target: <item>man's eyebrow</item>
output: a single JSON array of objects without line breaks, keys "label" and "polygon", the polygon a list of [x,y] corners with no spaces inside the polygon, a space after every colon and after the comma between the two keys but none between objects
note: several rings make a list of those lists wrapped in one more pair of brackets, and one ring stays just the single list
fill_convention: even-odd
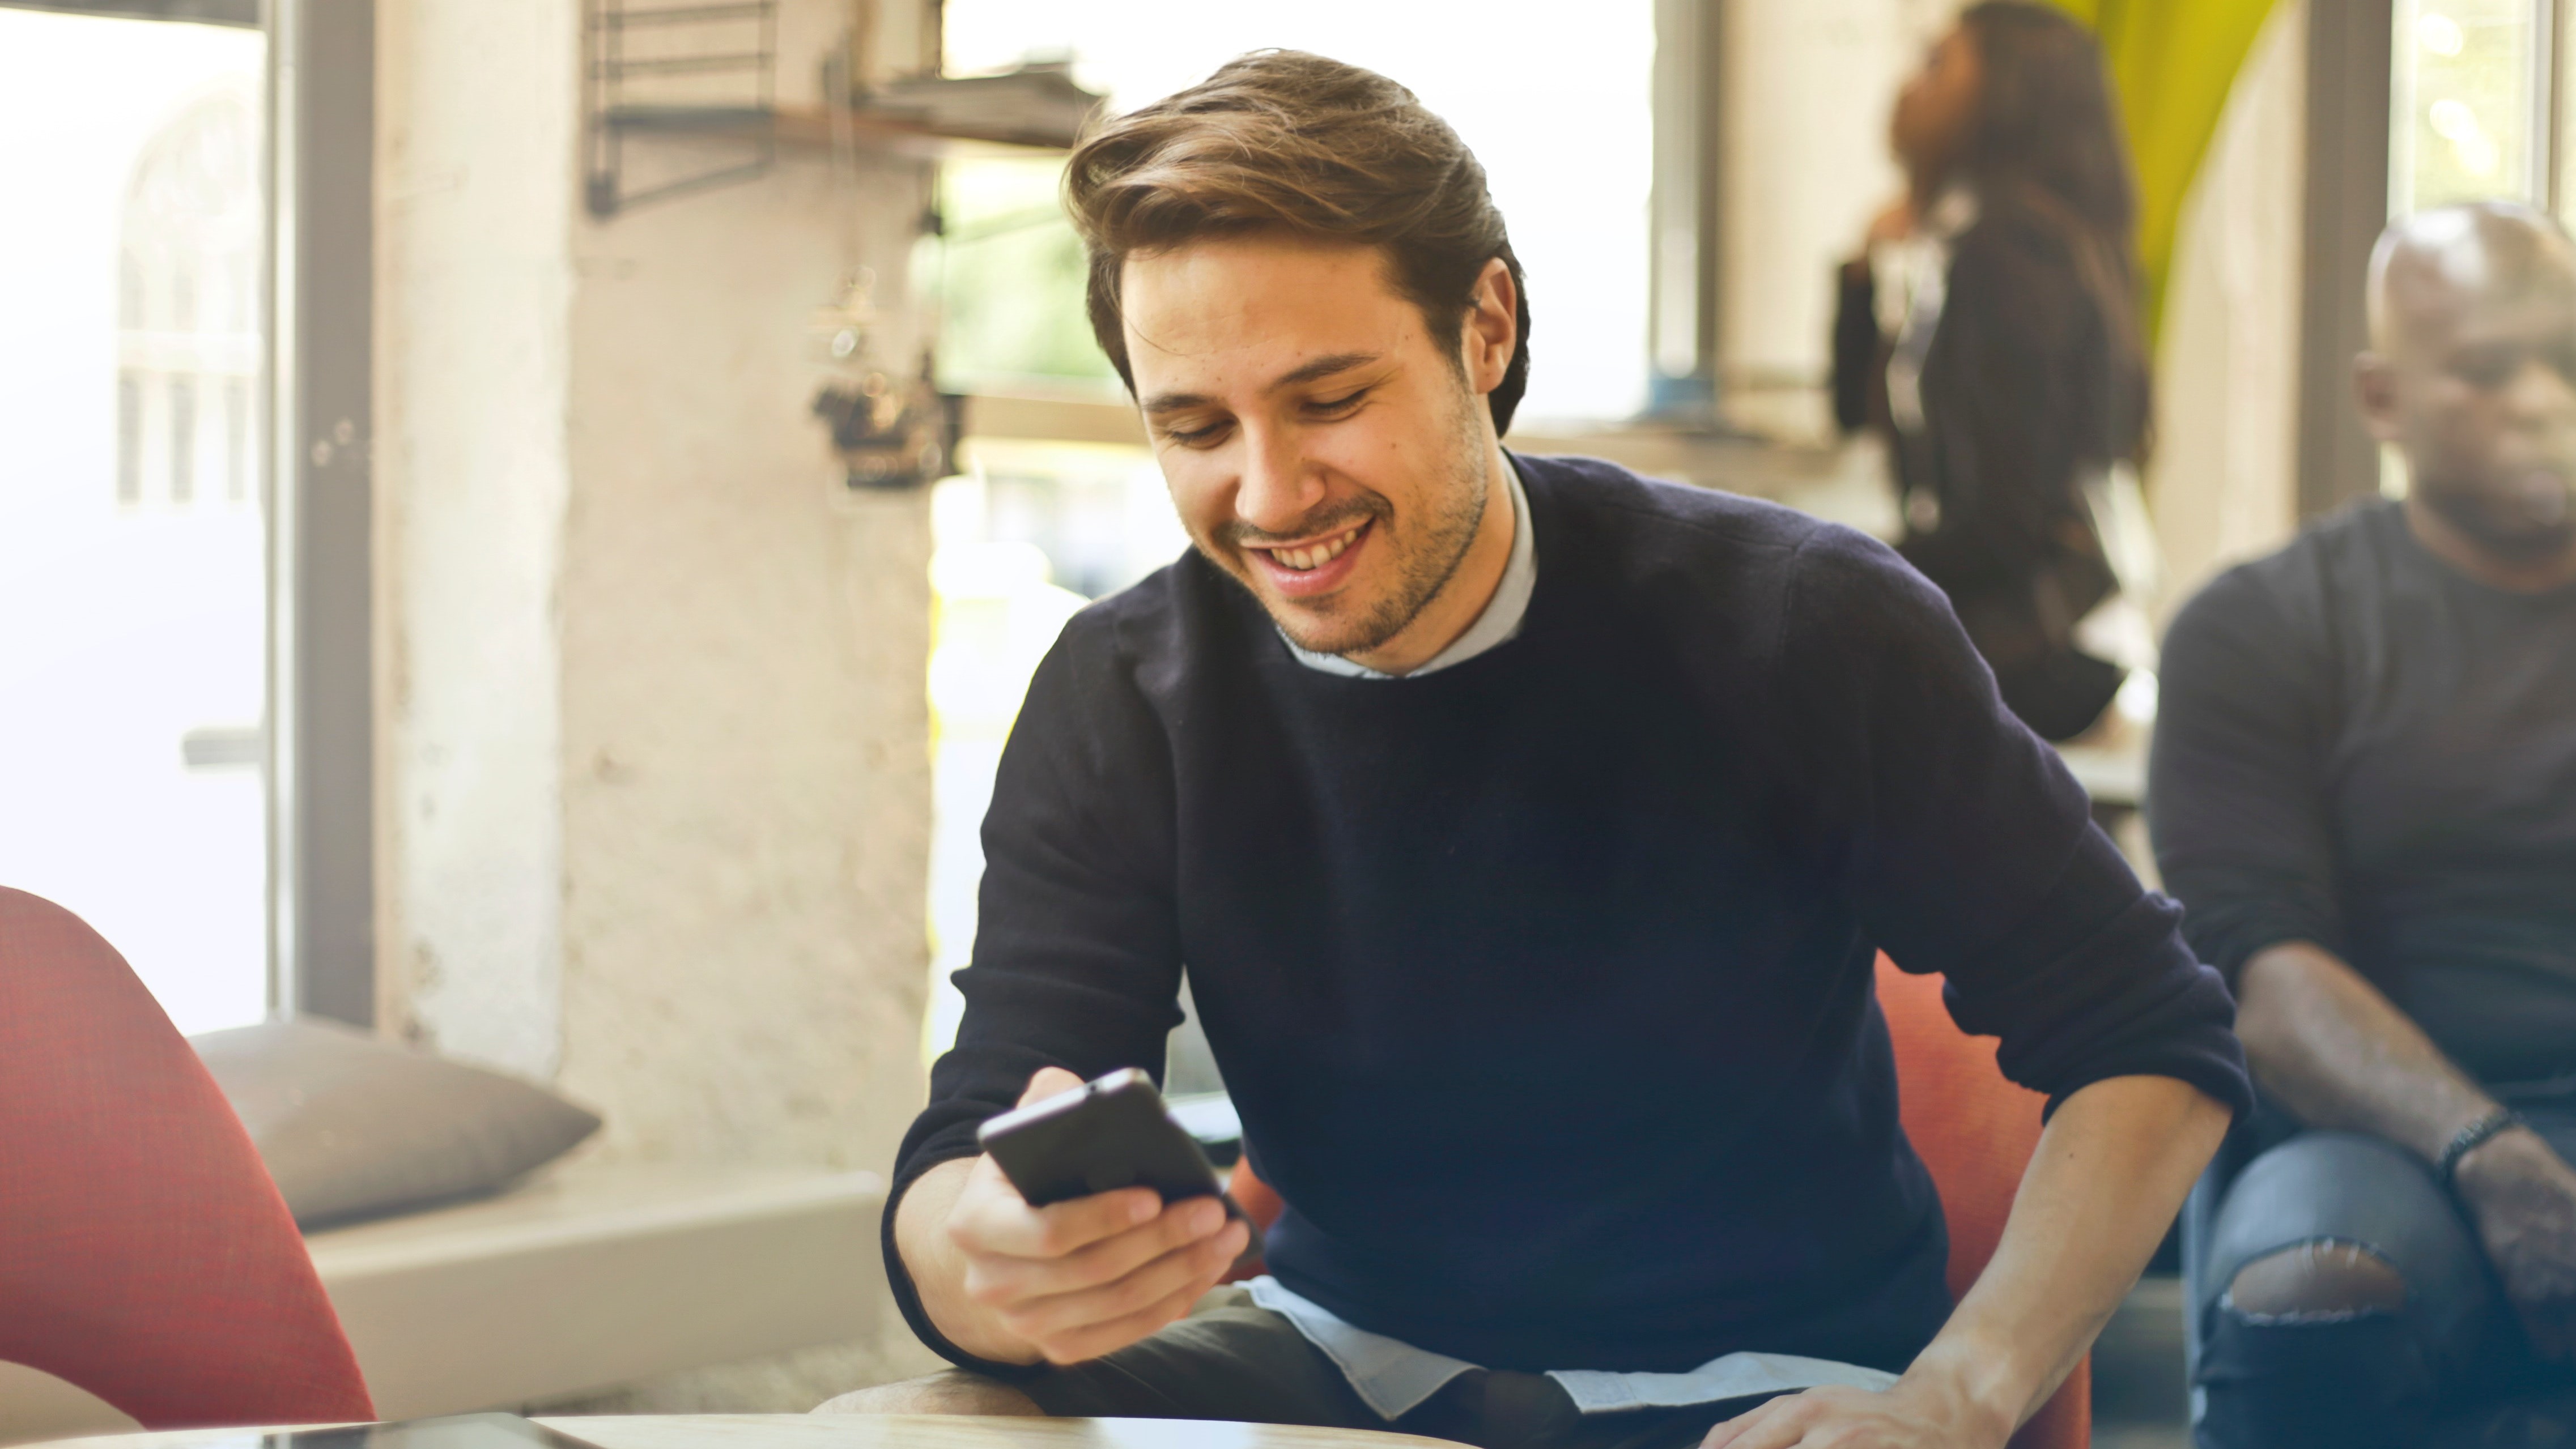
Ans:
[{"label": "man's eyebrow", "polygon": [[1148,416],[1207,405],[1212,399],[1203,394],[1166,392],[1156,394],[1143,402],[1141,409]]},{"label": "man's eyebrow", "polygon": [[1273,391],[1310,382],[1366,364],[1380,360],[1380,353],[1350,352],[1329,355],[1311,361],[1275,379],[1265,390]]},{"label": "man's eyebrow", "polygon": [[[1382,354],[1370,352],[1345,352],[1316,358],[1274,379],[1264,390],[1273,392],[1313,381],[1381,360]],[[1208,405],[1215,400],[1204,394],[1168,392],[1153,395],[1142,403],[1141,410],[1147,417]]]}]

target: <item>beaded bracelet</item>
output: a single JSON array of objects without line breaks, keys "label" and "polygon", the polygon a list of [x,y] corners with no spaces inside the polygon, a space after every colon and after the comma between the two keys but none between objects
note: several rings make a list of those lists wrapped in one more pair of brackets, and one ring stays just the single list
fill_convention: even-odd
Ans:
[{"label": "beaded bracelet", "polygon": [[2446,1188],[2454,1186],[2458,1164],[2467,1154],[2502,1132],[2525,1124],[2523,1116],[2509,1108],[2497,1107],[2460,1129],[2443,1149],[2437,1163],[2437,1175]]}]

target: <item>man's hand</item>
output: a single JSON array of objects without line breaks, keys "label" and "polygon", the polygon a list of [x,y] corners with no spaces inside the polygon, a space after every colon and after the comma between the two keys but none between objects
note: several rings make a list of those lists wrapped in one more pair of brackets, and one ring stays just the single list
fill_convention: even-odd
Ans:
[{"label": "man's hand", "polygon": [[1770,1400],[1742,1416],[1711,1428],[1702,1449],[1961,1449],[2002,1449],[2015,1426],[2012,1416],[1983,1408],[1955,1386],[1934,1384],[1911,1374],[1880,1393],[1847,1387],[1823,1387]]},{"label": "man's hand", "polygon": [[1703,1449],[2001,1449],[2015,1429],[2041,1406],[2077,1363],[2137,1277],[2230,1123],[2227,1108],[2182,1081],[2152,1075],[2099,1080],[2067,1096],[2042,1133],[1995,1253],[1943,1328],[1896,1383],[1881,1393],[1832,1386],[1774,1400],[1710,1431]]},{"label": "man's hand", "polygon": [[2499,1133],[2460,1159],[2455,1179],[2489,1256],[2540,1358],[2564,1362],[2576,1357],[2576,1174],[2539,1135],[2523,1127]]},{"label": "man's hand", "polygon": [[[926,1309],[943,1334],[966,1352],[999,1362],[1068,1364],[1095,1358],[1142,1339],[1185,1315],[1248,1246],[1248,1229],[1227,1217],[1222,1200],[1202,1197],[1165,1205],[1151,1188],[1130,1188],[1039,1208],[1031,1208],[988,1156],[942,1166],[912,1185],[898,1211],[897,1241]],[[1020,1100],[1024,1105],[1082,1085],[1073,1073],[1046,1067],[1034,1075]]]}]

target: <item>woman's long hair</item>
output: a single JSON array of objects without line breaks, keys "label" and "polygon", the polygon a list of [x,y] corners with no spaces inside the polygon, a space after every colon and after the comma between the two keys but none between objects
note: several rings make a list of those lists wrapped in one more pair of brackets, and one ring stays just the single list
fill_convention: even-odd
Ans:
[{"label": "woman's long hair", "polygon": [[2142,456],[2149,424],[2148,369],[2140,328],[2135,236],[2137,205],[2127,149],[2099,46],[2089,31],[2058,9],[2028,0],[1980,0],[1959,19],[1981,57],[1983,77],[1980,107],[1958,167],[1988,206],[2018,209],[2066,241],[2112,347],[2110,449],[2113,457]]}]

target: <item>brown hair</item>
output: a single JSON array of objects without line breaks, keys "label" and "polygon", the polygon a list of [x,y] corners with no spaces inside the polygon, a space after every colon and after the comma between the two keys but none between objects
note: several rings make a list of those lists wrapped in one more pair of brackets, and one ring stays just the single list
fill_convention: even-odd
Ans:
[{"label": "brown hair", "polygon": [[1530,318],[1525,281],[1479,163],[1453,130],[1404,87],[1374,72],[1304,52],[1265,50],[1238,57],[1195,86],[1114,120],[1075,151],[1066,171],[1067,204],[1089,249],[1088,312],[1095,337],[1132,393],[1134,382],[1123,334],[1119,280],[1127,256],[1173,249],[1203,238],[1270,231],[1382,249],[1395,290],[1418,306],[1435,341],[1454,356],[1477,280],[1490,260],[1501,258],[1515,283],[1517,339],[1505,376],[1487,398],[1497,433],[1506,432],[1527,380]]},{"label": "brown hair", "polygon": [[2092,33],[2058,9],[2028,0],[1983,0],[1963,12],[1959,22],[1977,46],[1985,77],[1976,122],[1960,164],[1989,206],[2020,210],[2066,241],[2110,341],[2113,393],[2108,445],[2112,457],[2139,457],[2145,450],[2150,413],[2149,372],[2138,316],[2138,284],[2134,237],[2137,209],[2127,150],[2100,48]]}]

